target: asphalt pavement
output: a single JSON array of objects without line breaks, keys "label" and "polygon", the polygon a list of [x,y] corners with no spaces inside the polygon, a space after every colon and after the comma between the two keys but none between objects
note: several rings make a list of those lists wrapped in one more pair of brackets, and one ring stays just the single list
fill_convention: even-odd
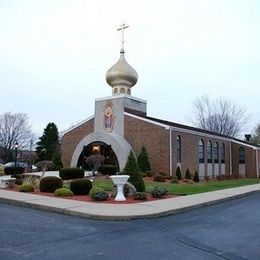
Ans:
[{"label": "asphalt pavement", "polygon": [[144,260],[177,259],[260,259],[260,205],[260,192],[245,197],[220,203],[215,205],[200,208],[174,215],[150,219],[140,219],[125,221],[104,221],[80,218],[22,207],[0,203],[0,258],[5,260],[14,259],[70,259],[121,260],[140,259]]}]

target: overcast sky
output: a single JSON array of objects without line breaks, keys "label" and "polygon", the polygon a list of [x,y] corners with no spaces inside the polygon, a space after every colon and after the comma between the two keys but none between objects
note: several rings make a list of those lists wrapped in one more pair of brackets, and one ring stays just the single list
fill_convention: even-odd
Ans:
[{"label": "overcast sky", "polygon": [[130,26],[125,33],[125,57],[129,64],[136,69],[139,79],[137,85],[132,88],[132,95],[148,101],[148,115],[179,123],[191,125],[194,99],[205,94],[211,97],[221,97],[230,99],[246,109],[251,116],[244,132],[250,132],[260,121],[260,50],[260,1],[256,0],[168,0],[157,1],[147,0],[108,0],[40,0],[0,0],[0,114],[8,111],[27,113],[34,132],[41,135],[48,122],[55,122],[61,132],[62,131],[94,114],[94,98],[111,96],[111,88],[105,81],[106,71],[119,59],[120,43],[120,34],[116,30],[123,21]]}]

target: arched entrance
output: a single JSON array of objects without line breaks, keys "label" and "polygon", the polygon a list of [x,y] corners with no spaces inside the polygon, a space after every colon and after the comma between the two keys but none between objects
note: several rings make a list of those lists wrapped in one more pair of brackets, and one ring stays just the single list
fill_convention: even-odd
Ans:
[{"label": "arched entrance", "polygon": [[93,143],[103,143],[109,146],[111,146],[111,148],[115,155],[118,161],[119,167],[119,171],[123,170],[129,154],[130,150],[132,150],[131,146],[126,139],[122,136],[113,132],[114,133],[94,132],[84,137],[77,145],[73,153],[71,160],[70,167],[76,167],[79,160],[79,158],[84,148]]},{"label": "arched entrance", "polygon": [[107,164],[116,166],[119,170],[119,164],[116,155],[111,146],[103,142],[97,141],[98,142],[93,142],[83,147],[82,151],[78,159],[77,166],[77,167],[81,167],[85,170],[91,170],[86,162],[86,160],[89,156],[94,155],[100,155],[104,156],[104,160],[103,164]]}]

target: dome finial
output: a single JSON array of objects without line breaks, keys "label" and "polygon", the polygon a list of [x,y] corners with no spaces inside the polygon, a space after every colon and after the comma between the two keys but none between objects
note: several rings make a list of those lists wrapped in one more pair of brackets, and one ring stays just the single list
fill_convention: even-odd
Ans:
[{"label": "dome finial", "polygon": [[113,95],[124,94],[131,95],[131,89],[136,83],[138,79],[138,76],[136,71],[129,65],[125,59],[124,54],[124,29],[128,28],[130,26],[126,26],[123,22],[120,27],[116,30],[118,31],[122,31],[121,43],[122,43],[121,49],[120,52],[120,57],[116,64],[114,65],[107,71],[106,76],[106,80],[108,84],[112,87],[112,93]]},{"label": "dome finial", "polygon": [[119,31],[121,30],[122,33],[121,38],[121,49],[125,50],[124,49],[124,41],[125,43],[124,38],[124,29],[129,28],[129,26],[124,24],[123,22],[120,26],[121,27],[116,30]]}]

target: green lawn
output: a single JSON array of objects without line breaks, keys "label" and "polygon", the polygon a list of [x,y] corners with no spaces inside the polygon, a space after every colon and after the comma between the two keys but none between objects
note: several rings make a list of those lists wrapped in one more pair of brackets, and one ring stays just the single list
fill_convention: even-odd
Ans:
[{"label": "green lawn", "polygon": [[[146,190],[146,192],[151,192],[151,191],[155,186],[164,187],[167,189],[169,195],[170,194],[181,195],[185,194],[189,195],[193,194],[206,192],[224,189],[242,186],[260,183],[260,179],[256,179],[252,178],[253,179],[242,179],[222,181],[214,181],[204,182],[193,184],[177,184],[157,182],[145,182]],[[103,188],[107,191],[111,191],[113,187],[113,184],[111,179],[96,178],[93,183],[94,186],[98,186]]]},{"label": "green lawn", "polygon": [[260,179],[255,179],[251,178],[253,179],[240,179],[234,180],[218,181],[214,181],[204,182],[193,184],[176,184],[168,183],[152,182],[146,183],[146,191],[149,192],[156,186],[164,187],[168,190],[168,194],[172,194],[179,195],[185,194],[189,195],[193,194],[206,192],[236,187],[260,183]]}]

